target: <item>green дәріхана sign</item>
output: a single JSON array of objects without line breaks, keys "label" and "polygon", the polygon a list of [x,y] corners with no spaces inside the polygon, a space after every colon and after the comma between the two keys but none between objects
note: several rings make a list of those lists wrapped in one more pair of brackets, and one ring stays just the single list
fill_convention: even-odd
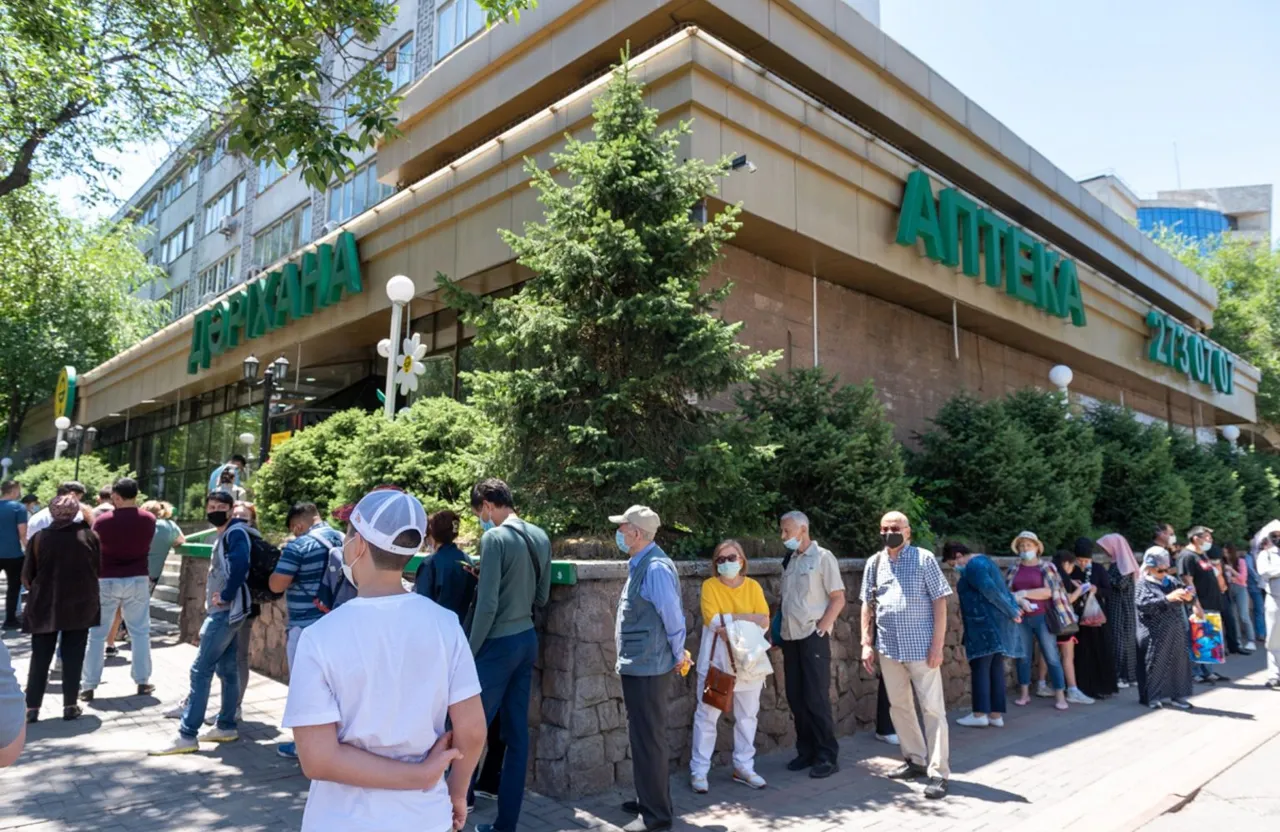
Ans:
[{"label": "green \u0434\u04d9\u0440\u0456\u0445\u0430\u043d\u0430 sign", "polygon": [[287,263],[279,270],[263,275],[197,313],[194,320],[191,347],[188,359],[188,373],[193,375],[210,366],[211,360],[244,341],[255,339],[340,301],[344,294],[357,294],[363,291],[356,239],[351,232],[342,232],[333,244],[319,244],[314,251],[303,253],[299,263]]},{"label": "green \u0434\u04d9\u0440\u0456\u0445\u0430\u043d\u0430 sign", "polygon": [[1086,316],[1075,263],[1036,240],[1024,229],[1006,221],[953,188],[943,189],[935,202],[929,177],[924,171],[917,170],[908,175],[895,241],[911,248],[922,239],[926,257],[948,266],[960,265],[964,274],[975,278],[983,276],[987,285],[994,288],[1004,287],[1007,294],[1080,327],[1086,326]]},{"label": "green \u0434\u04d9\u0440\u0456\u0445\u0430\u043d\u0430 sign", "polygon": [[1146,324],[1151,331],[1147,356],[1149,360],[1162,364],[1189,376],[1192,380],[1212,386],[1215,391],[1228,395],[1234,393],[1233,381],[1236,357],[1220,346],[1159,310],[1153,309],[1147,313]]}]

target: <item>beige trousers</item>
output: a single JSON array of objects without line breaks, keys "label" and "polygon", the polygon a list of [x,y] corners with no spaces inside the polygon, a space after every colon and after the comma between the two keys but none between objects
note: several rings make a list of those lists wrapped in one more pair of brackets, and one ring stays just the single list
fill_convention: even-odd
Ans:
[{"label": "beige trousers", "polygon": [[[902,663],[881,654],[879,658],[884,682],[891,706],[891,717],[905,757],[909,761],[927,768],[928,776],[949,779],[949,744],[943,685],[940,669],[930,667],[923,661]],[[919,699],[924,719],[924,729],[928,736],[928,747],[922,734],[913,696],[913,688]]]}]

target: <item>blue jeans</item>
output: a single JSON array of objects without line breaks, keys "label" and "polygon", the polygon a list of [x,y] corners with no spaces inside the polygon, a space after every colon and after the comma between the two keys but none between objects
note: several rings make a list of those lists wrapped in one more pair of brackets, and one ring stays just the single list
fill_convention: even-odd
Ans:
[{"label": "blue jeans", "polygon": [[1260,588],[1251,586],[1247,591],[1252,605],[1252,619],[1257,641],[1265,642],[1266,638],[1265,598],[1265,592]]},{"label": "blue jeans", "polygon": [[528,717],[533,668],[539,648],[536,633],[532,628],[521,633],[486,640],[475,658],[486,722],[491,722],[500,711],[500,735],[506,744],[498,793],[498,814],[493,826],[497,832],[515,832],[522,806],[529,755],[529,734]]},{"label": "blue jeans", "polygon": [[235,718],[239,697],[239,686],[237,656],[237,635],[245,619],[229,624],[229,611],[209,611],[201,628],[199,651],[190,671],[191,687],[186,708],[180,723],[179,732],[184,738],[195,739],[205,718],[213,675],[216,671],[221,682],[222,702],[216,725],[222,729],[235,729],[237,724]]},{"label": "blue jeans", "polygon": [[972,712],[976,714],[1003,714],[1007,711],[1005,669],[1005,656],[998,654],[993,654],[970,660],[972,692]]},{"label": "blue jeans", "polygon": [[1025,658],[1018,658],[1016,663],[1018,683],[1024,686],[1029,685],[1031,680],[1031,665],[1034,644],[1039,643],[1044,658],[1047,665],[1051,683],[1054,690],[1061,691],[1066,689],[1065,677],[1055,636],[1049,631],[1044,613],[1033,615],[1025,615],[1020,626],[1022,633]]},{"label": "blue jeans", "polygon": [[105,658],[105,641],[117,609],[122,608],[122,618],[130,636],[131,648],[131,673],[133,681],[139,685],[148,683],[152,669],[150,651],[150,600],[149,577],[144,575],[128,578],[100,578],[99,583],[101,612],[99,625],[90,629],[88,644],[82,679],[82,690],[93,691],[100,685]]}]

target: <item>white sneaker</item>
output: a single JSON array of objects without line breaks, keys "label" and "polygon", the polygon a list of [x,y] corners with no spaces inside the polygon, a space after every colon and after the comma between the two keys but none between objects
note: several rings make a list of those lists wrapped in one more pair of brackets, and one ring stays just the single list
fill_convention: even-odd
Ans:
[{"label": "white sneaker", "polygon": [[877,733],[875,736],[876,740],[890,745],[897,746],[900,744],[898,736],[896,733],[892,734],[882,735]]},{"label": "white sneaker", "polygon": [[217,743],[226,743],[238,740],[238,731],[235,729],[223,729],[215,727],[206,732],[199,737],[201,742]]},{"label": "white sneaker", "polygon": [[997,717],[995,718],[989,718],[989,723],[988,723],[991,727],[1002,728],[1004,727],[1004,717]]},{"label": "white sneaker", "polygon": [[987,727],[990,723],[988,716],[980,714],[970,714],[970,715],[958,718],[955,723],[964,727],[971,727],[980,728]]},{"label": "white sneaker", "polygon": [[[205,717],[204,724],[207,726],[212,726],[216,724],[218,715],[218,711],[216,710]],[[236,718],[237,724],[242,720],[242,709],[237,709]]]},{"label": "white sneaker", "polygon": [[165,718],[172,719],[181,719],[185,712],[187,703],[185,699],[171,708],[165,711],[163,715]]},{"label": "white sneaker", "polygon": [[1093,704],[1096,700],[1084,694],[1077,688],[1068,688],[1066,695],[1066,701],[1075,704]]},{"label": "white sneaker", "polygon": [[1244,651],[1253,652],[1257,649],[1255,642],[1249,640],[1243,647]]},{"label": "white sneaker", "polygon": [[708,781],[706,775],[701,775],[691,774],[690,783],[692,791],[697,794],[707,794],[709,789]]},{"label": "white sneaker", "polygon": [[733,781],[746,785],[751,788],[758,790],[763,789],[767,786],[767,782],[759,775],[753,771],[749,772],[742,772],[735,769],[733,776]]},{"label": "white sneaker", "polygon": [[1040,681],[1035,685],[1034,696],[1041,698],[1052,698],[1056,695],[1053,690],[1049,688],[1046,682]]},{"label": "white sneaker", "polygon": [[189,739],[179,735],[174,740],[162,748],[148,752],[149,756],[164,756],[195,753],[198,749],[198,744],[197,740],[193,738]]},{"label": "white sneaker", "polygon": [[1126,681],[1121,680],[1117,682],[1118,688],[1122,690],[1127,689],[1132,686]]}]

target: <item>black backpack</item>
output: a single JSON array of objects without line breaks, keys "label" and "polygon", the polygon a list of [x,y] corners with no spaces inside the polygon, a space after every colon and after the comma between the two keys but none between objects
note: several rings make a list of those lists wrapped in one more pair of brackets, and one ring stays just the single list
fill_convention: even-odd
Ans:
[{"label": "black backpack", "polygon": [[269,578],[274,572],[281,555],[280,549],[258,534],[250,534],[250,559],[249,570],[246,582],[254,601],[260,603],[269,603],[282,597],[283,593],[272,592],[269,587]]}]

